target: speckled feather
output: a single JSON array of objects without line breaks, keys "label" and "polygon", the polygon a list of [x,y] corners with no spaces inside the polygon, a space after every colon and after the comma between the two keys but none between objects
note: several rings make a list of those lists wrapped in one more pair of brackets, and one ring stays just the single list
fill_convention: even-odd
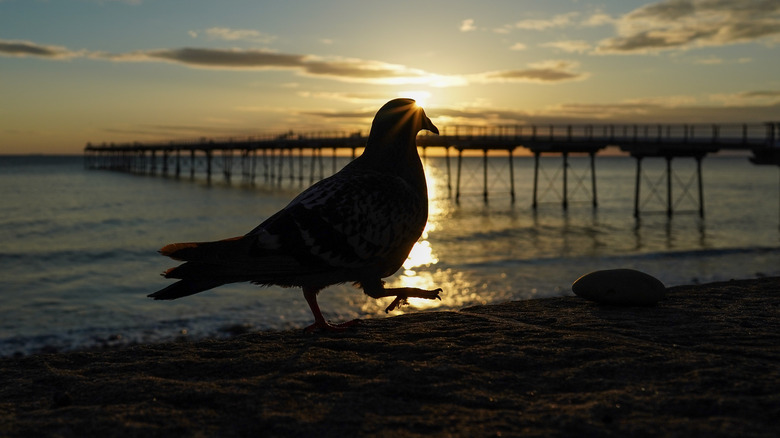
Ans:
[{"label": "speckled feather", "polygon": [[[295,253],[305,252],[322,263],[334,268],[358,269],[371,267],[405,248],[407,252],[423,231],[427,217],[427,197],[425,193],[418,193],[401,178],[377,172],[352,170],[340,173],[314,186],[295,199],[278,215],[259,227],[271,235],[280,235],[283,250],[285,241],[301,240],[306,248],[299,248]],[[288,219],[295,224],[294,230],[288,225]],[[393,270],[400,268],[401,260]],[[297,232],[298,236],[288,235]]]}]

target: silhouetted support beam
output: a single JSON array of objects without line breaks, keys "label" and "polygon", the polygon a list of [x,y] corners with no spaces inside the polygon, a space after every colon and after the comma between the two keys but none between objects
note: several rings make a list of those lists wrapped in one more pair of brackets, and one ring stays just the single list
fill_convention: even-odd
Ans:
[{"label": "silhouetted support beam", "polygon": [[562,153],[563,159],[563,195],[562,206],[565,211],[568,207],[568,176],[567,178],[568,172],[568,155],[567,151]]},{"label": "silhouetted support beam", "polygon": [[462,159],[462,155],[463,151],[462,150],[458,150],[458,157],[457,172],[456,191],[456,195],[455,199],[456,203],[459,203],[460,195],[460,185],[461,177]]},{"label": "silhouetted support beam", "polygon": [[246,149],[240,149],[240,163],[242,180],[247,181],[249,178],[249,167],[248,157],[249,151]]},{"label": "silhouetted support beam", "polygon": [[590,165],[591,171],[592,193],[592,204],[593,208],[597,208],[598,204],[597,199],[596,178],[595,163],[595,152],[590,152]]},{"label": "silhouetted support beam", "polygon": [[704,218],[704,204],[703,191],[702,170],[701,163],[703,156],[697,156],[695,157],[697,164],[698,190],[699,196],[699,214],[700,218]]},{"label": "silhouetted support beam", "polygon": [[270,150],[270,156],[268,149],[263,149],[264,176],[264,182],[266,183],[273,182],[273,149]]},{"label": "silhouetted support beam", "polygon": [[538,204],[537,198],[538,186],[538,178],[540,159],[540,152],[534,152],[534,172],[533,189],[532,208],[537,210]]},{"label": "silhouetted support beam", "polygon": [[152,150],[151,153],[151,162],[149,170],[149,172],[152,176],[156,174],[156,150]]},{"label": "silhouetted support beam", "polygon": [[[671,218],[673,213],[672,190],[672,170],[671,166],[672,156],[665,156],[666,160],[667,192],[667,217]],[[687,124],[686,127],[686,137],[687,135]]]},{"label": "silhouetted support beam", "polygon": [[316,148],[312,148],[311,151],[310,175],[309,182],[310,185],[314,183],[315,175],[315,159],[317,155],[317,151],[320,150]]},{"label": "silhouetted support beam", "polygon": [[267,183],[268,181],[268,163],[267,150],[264,148],[262,151],[263,172],[263,181]]},{"label": "silhouetted support beam", "polygon": [[325,178],[324,173],[323,153],[323,149],[317,149],[318,160],[319,168],[319,178],[320,180]]},{"label": "silhouetted support beam", "polygon": [[[674,214],[674,191],[673,182],[674,176],[672,162],[674,155],[663,155],[666,162],[665,173],[666,171],[666,207],[665,212],[668,218],[672,218]],[[698,213],[700,218],[704,218],[704,195],[702,171],[702,161],[705,154],[692,156],[696,161],[696,171],[698,202],[698,209],[693,211],[690,210],[682,212],[689,213]],[[642,156],[636,156],[637,162],[634,213],[634,217],[638,219],[640,212],[640,206],[641,164]],[[656,194],[655,189],[660,189],[660,185],[661,181],[659,179],[658,186],[651,183],[650,192]],[[686,195],[691,182],[683,188],[684,191],[682,197]],[[691,198],[693,201],[693,195],[691,194]]]},{"label": "silhouetted support beam", "polygon": [[279,149],[279,156],[278,173],[277,184],[281,186],[283,177],[283,165],[284,161],[283,157],[284,151],[283,149]]},{"label": "silhouetted support beam", "polygon": [[515,202],[515,192],[514,181],[513,158],[513,154],[511,149],[508,150],[509,160],[510,185],[510,189],[511,203],[514,204]]},{"label": "silhouetted support beam", "polygon": [[640,200],[641,171],[641,165],[642,157],[637,155],[636,160],[636,171],[635,192],[634,213],[634,217],[638,219],[639,218]]},{"label": "silhouetted support beam", "polygon": [[483,200],[486,204],[488,201],[488,158],[487,149],[483,149]]},{"label": "silhouetted support beam", "polygon": [[448,196],[451,196],[452,192],[451,177],[451,169],[450,162],[449,147],[445,147],[446,169],[447,167],[447,180]]},{"label": "silhouetted support beam", "polygon": [[290,175],[289,179],[291,184],[295,181],[295,176],[294,153],[292,148],[291,147],[287,150],[289,150],[289,161]]},{"label": "silhouetted support beam", "polygon": [[168,159],[170,151],[166,149],[167,150],[163,150],[163,154],[162,161],[163,159],[162,166],[162,172],[164,176],[167,176],[168,172]]},{"label": "silhouetted support beam", "polygon": [[181,150],[177,148],[176,153],[176,160],[175,177],[178,179],[180,177],[181,169],[180,160],[181,162]]},{"label": "silhouetted support beam", "polygon": [[190,179],[194,181],[195,172],[196,168],[195,149],[191,149],[190,152]]},{"label": "silhouetted support beam", "polygon": [[303,148],[298,148],[299,173],[298,178],[299,182],[299,186],[303,187],[304,179],[304,159]]},{"label": "silhouetted support beam", "polygon": [[241,150],[241,162],[242,180],[245,182],[253,183],[254,177],[254,167],[253,150],[246,148]]},{"label": "silhouetted support beam", "polygon": [[232,154],[232,150],[226,150],[228,149],[222,151],[223,176],[228,183],[230,183],[232,176],[232,161],[233,163]]},{"label": "silhouetted support beam", "polygon": [[273,186],[275,179],[276,181],[276,154],[275,149],[270,149],[269,162],[269,175],[270,179],[269,181]]},{"label": "silhouetted support beam", "polygon": [[209,148],[208,150],[205,150],[206,157],[207,171],[207,180],[210,184],[212,176],[212,152]]}]

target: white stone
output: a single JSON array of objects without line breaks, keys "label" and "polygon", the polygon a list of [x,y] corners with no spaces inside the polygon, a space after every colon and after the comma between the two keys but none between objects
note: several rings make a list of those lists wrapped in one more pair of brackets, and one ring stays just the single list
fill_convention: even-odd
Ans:
[{"label": "white stone", "polygon": [[626,306],[648,306],[656,303],[665,297],[666,289],[662,282],[649,274],[631,269],[614,269],[596,271],[583,275],[572,284],[572,290],[577,296],[601,303]]}]

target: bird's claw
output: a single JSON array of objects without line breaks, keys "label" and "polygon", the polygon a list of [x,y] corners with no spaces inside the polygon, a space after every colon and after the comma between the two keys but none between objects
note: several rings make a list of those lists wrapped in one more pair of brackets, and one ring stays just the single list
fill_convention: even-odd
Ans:
[{"label": "bird's claw", "polygon": [[444,291],[440,288],[433,290],[422,290],[414,295],[401,295],[397,296],[385,310],[386,314],[398,308],[403,305],[408,305],[408,298],[411,297],[429,299],[437,299],[441,301],[441,297],[438,294]]},{"label": "bird's claw", "polygon": [[408,305],[408,302],[407,297],[403,296],[397,296],[385,310],[386,313],[388,313],[403,305]]}]

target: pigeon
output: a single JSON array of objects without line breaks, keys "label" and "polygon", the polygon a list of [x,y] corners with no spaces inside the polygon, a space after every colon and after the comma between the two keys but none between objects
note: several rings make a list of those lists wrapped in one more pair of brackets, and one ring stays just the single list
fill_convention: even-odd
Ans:
[{"label": "pigeon", "polygon": [[180,280],[148,296],[157,300],[171,300],[191,295],[229,283],[248,282],[263,286],[300,287],[316,322],[305,328],[307,332],[322,330],[341,331],[359,320],[334,325],[324,319],[317,302],[317,295],[323,289],[334,284],[353,283],[371,298],[396,297],[386,309],[386,313],[406,303],[407,298],[439,299],[442,289],[426,290],[411,287],[385,288],[383,278],[390,276],[400,268],[422,233],[427,222],[428,210],[427,186],[423,166],[417,151],[416,136],[423,129],[439,134],[438,129],[413,99],[400,98],[389,101],[375,115],[364,152],[335,174],[314,184],[294,198],[288,205],[245,235],[217,241],[168,244],[158,251],[163,255],[185,263],[165,271],[162,276]]}]

